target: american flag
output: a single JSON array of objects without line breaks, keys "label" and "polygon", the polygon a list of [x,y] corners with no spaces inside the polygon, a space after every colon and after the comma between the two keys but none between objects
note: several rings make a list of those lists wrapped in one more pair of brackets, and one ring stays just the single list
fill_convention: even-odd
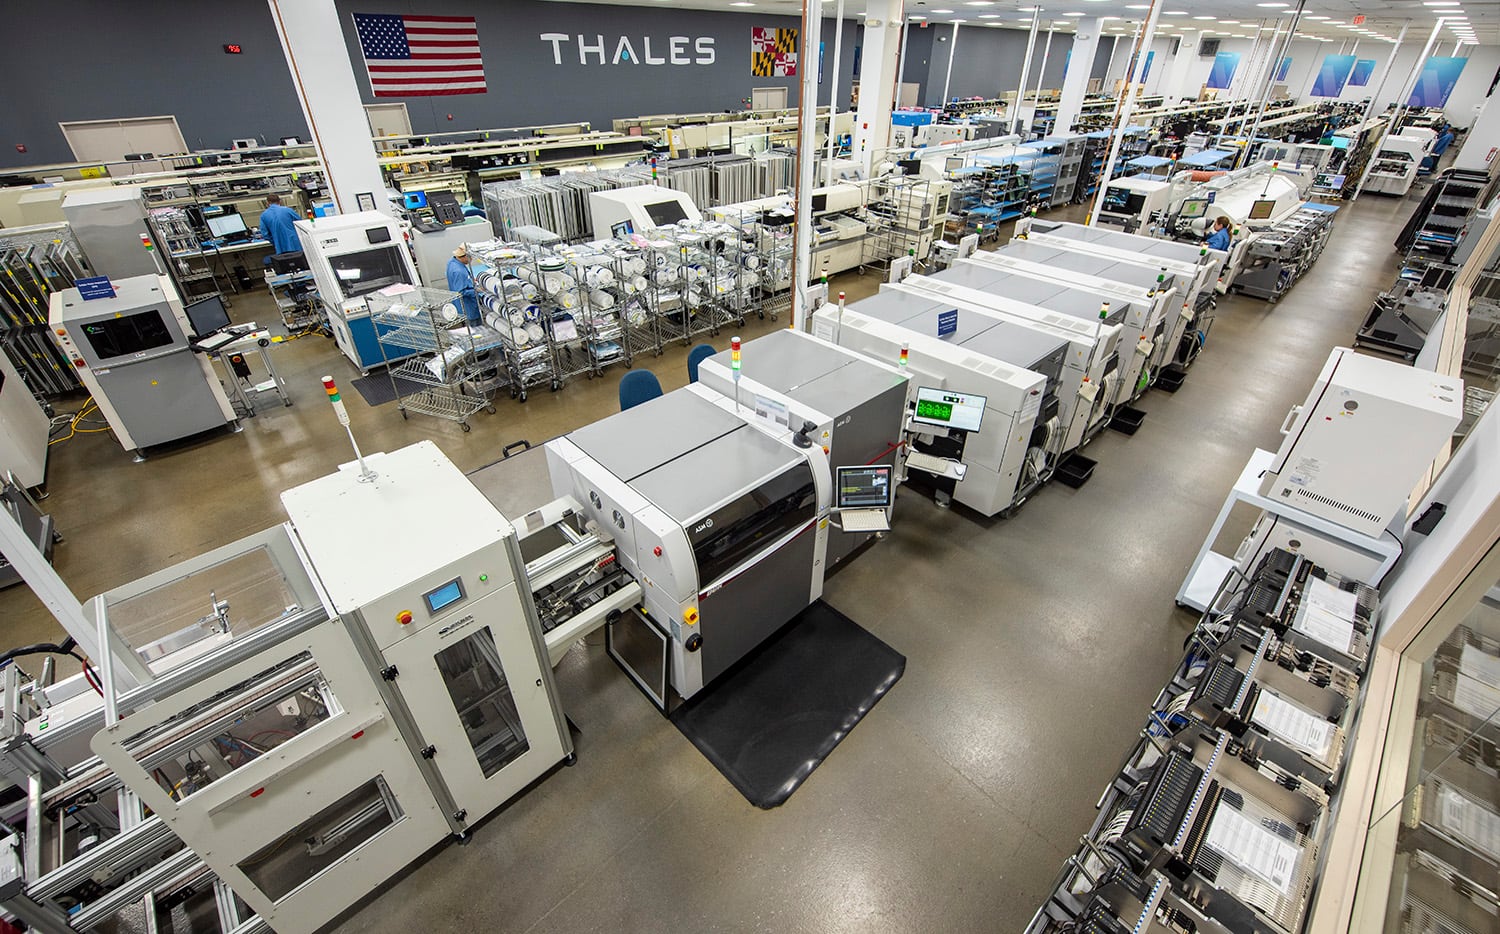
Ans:
[{"label": "american flag", "polygon": [[401,97],[485,93],[486,87],[476,23],[474,17],[434,16],[412,16],[355,13],[354,17],[363,56],[375,97]]}]

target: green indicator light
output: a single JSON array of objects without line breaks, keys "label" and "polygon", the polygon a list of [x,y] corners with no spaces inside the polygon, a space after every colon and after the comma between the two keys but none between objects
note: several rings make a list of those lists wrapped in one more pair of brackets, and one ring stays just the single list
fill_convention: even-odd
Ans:
[{"label": "green indicator light", "polygon": [[487,574],[481,574],[479,577],[479,581],[482,583],[487,582],[489,578]]}]

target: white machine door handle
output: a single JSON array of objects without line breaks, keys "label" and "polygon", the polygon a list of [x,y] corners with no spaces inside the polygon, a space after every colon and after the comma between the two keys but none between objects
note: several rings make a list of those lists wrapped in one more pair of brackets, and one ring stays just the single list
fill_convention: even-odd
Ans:
[{"label": "white machine door handle", "polygon": [[1279,430],[1280,434],[1285,435],[1289,433],[1292,424],[1303,409],[1303,405],[1294,405],[1290,409]]}]

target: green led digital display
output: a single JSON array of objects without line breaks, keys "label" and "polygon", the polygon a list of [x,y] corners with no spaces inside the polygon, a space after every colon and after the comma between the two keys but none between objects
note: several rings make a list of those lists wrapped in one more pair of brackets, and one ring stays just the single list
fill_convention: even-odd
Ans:
[{"label": "green led digital display", "polygon": [[916,413],[919,418],[945,422],[951,421],[953,407],[951,403],[940,402],[926,399],[918,400]]}]

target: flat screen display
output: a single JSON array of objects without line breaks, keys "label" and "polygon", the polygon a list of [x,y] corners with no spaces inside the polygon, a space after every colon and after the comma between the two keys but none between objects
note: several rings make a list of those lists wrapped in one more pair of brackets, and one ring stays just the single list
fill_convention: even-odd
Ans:
[{"label": "flat screen display", "polygon": [[986,400],[984,396],[930,388],[921,386],[918,390],[914,422],[969,432],[979,432]]},{"label": "flat screen display", "polygon": [[892,494],[892,467],[888,465],[873,465],[869,466],[847,466],[837,468],[836,486],[837,492],[836,507],[842,509],[885,508],[890,505]]},{"label": "flat screen display", "polygon": [[1193,219],[1203,217],[1206,213],[1209,203],[1207,199],[1201,199],[1196,198],[1184,200],[1179,217],[1186,219]]},{"label": "flat screen display", "polygon": [[366,229],[367,243],[374,244],[389,242],[393,239],[389,228],[384,226]]},{"label": "flat screen display", "polygon": [[87,323],[82,326],[84,334],[96,356],[102,361],[133,355],[172,345],[175,339],[163,318],[163,311],[151,309],[124,316]]},{"label": "flat screen display", "polygon": [[626,237],[634,233],[633,224],[629,219],[612,225],[611,230],[612,237],[620,238]]},{"label": "flat screen display", "polygon": [[965,159],[962,157],[949,157],[945,159],[945,172],[953,172],[961,170],[965,167]]},{"label": "flat screen display", "polygon": [[422,191],[404,193],[404,205],[406,209],[411,210],[421,209],[427,207],[428,201],[426,192]]},{"label": "flat screen display", "polygon": [[1334,147],[1332,148],[1345,150],[1349,149],[1352,142],[1352,138],[1340,136],[1333,136],[1327,142]]},{"label": "flat screen display", "polygon": [[1253,220],[1263,220],[1268,219],[1273,215],[1276,203],[1274,200],[1264,199],[1254,202],[1249,212],[1248,219]]},{"label": "flat screen display", "polygon": [[186,306],[185,311],[195,335],[205,337],[230,326],[230,319],[221,297],[216,294],[202,299]]},{"label": "flat screen display", "polygon": [[645,205],[644,209],[654,225],[659,227],[686,220],[687,216],[680,202],[674,199]]},{"label": "flat screen display", "polygon": [[461,580],[455,579],[423,595],[424,599],[430,612],[435,614],[464,598],[464,593]]},{"label": "flat screen display", "polygon": [[1115,212],[1127,212],[1129,197],[1130,193],[1128,189],[1116,187],[1109,187],[1106,192],[1103,210]]},{"label": "flat screen display", "polygon": [[347,298],[359,297],[393,284],[407,282],[406,270],[399,253],[400,247],[393,245],[328,257],[328,261]]},{"label": "flat screen display", "polygon": [[207,225],[213,237],[220,239],[249,232],[242,214],[232,213],[207,218]]}]

